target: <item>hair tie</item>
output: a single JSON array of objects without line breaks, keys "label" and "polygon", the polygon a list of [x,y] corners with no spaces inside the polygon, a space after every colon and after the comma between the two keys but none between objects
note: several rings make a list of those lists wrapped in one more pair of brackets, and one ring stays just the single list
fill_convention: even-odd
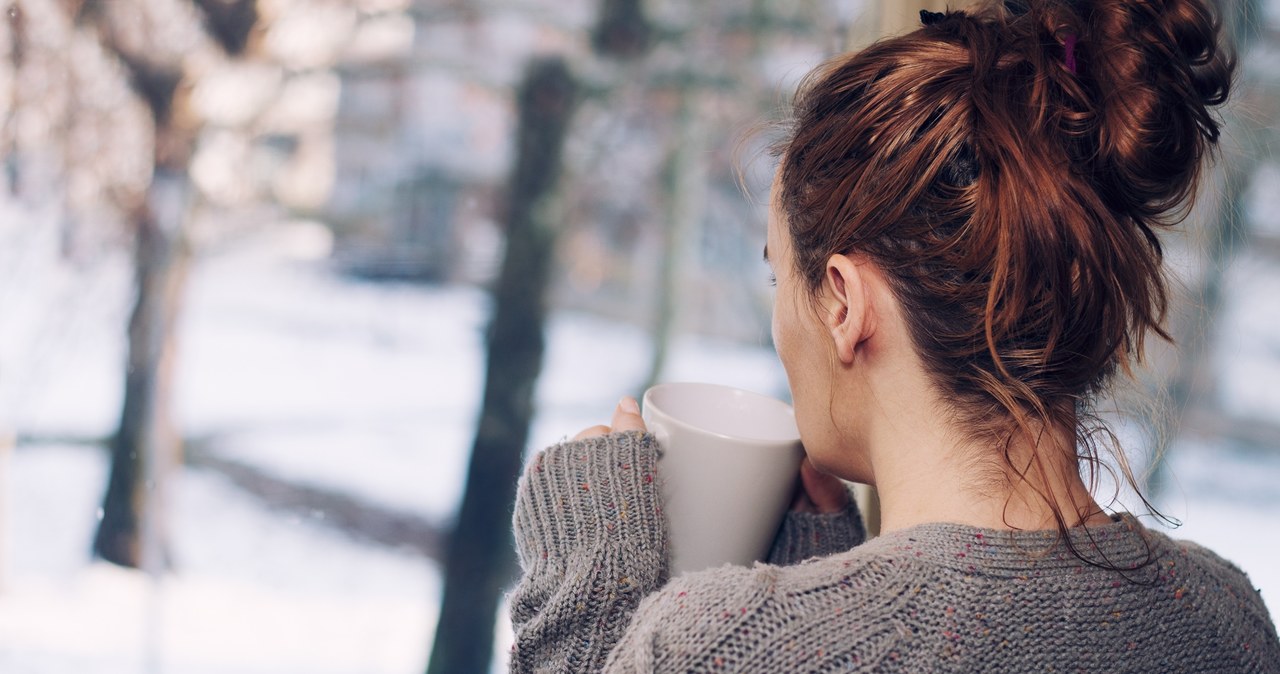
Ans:
[{"label": "hair tie", "polygon": [[934,12],[923,9],[920,12],[920,19],[923,26],[930,26],[943,20],[947,16],[941,12]]},{"label": "hair tie", "polygon": [[1064,40],[1064,56],[1065,63],[1068,69],[1073,75],[1077,74],[1077,69],[1075,55],[1075,47],[1077,39],[1076,34],[1072,33],[1067,33]]}]

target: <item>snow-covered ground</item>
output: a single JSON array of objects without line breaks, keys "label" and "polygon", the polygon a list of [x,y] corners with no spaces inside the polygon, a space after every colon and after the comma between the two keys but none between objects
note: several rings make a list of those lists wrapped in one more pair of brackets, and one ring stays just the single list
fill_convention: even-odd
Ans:
[{"label": "snow-covered ground", "polygon": [[172,505],[176,574],[154,582],[144,574],[88,561],[88,549],[107,466],[104,452],[94,447],[21,447],[10,457],[5,488],[8,528],[3,591],[0,595],[0,671],[17,674],[91,672],[107,674],[176,673],[403,673],[423,671],[438,595],[437,570],[416,555],[359,545],[318,525],[269,513],[216,475],[186,470],[179,476]]},{"label": "snow-covered ground", "polygon": [[[422,672],[439,595],[437,570],[415,554],[358,543],[322,525],[323,513],[301,518],[273,511],[208,469],[185,468],[172,491],[171,518],[176,573],[160,580],[89,561],[88,551],[106,471],[105,452],[94,446],[20,444],[0,465],[0,671],[22,673],[82,671],[133,673]],[[438,519],[449,518],[459,495],[481,388],[487,298],[475,289],[368,283],[334,276],[312,255],[315,231],[299,226],[272,232],[204,259],[197,265],[182,326],[178,413],[185,435],[205,439],[210,450],[299,482],[338,490],[383,506]],[[0,379],[6,418],[23,435],[100,436],[110,432],[118,407],[127,275],[108,263],[80,278],[85,293],[63,292],[65,311],[30,340],[41,347],[26,361],[0,341],[0,362],[21,376]],[[1158,499],[1163,510],[1187,523],[1175,536],[1199,540],[1247,570],[1271,607],[1280,606],[1280,503],[1280,448],[1267,451],[1181,439],[1171,448],[1172,485]],[[553,318],[531,446],[538,447],[606,419],[618,396],[635,392],[647,367],[649,343],[641,330],[586,316],[560,313]],[[1251,416],[1280,415],[1280,403],[1249,372],[1273,372],[1280,359],[1280,311],[1267,293],[1244,292],[1226,309],[1224,330],[1247,326],[1250,337],[1226,340],[1234,355],[1258,361],[1224,368],[1224,401],[1254,390],[1240,406]],[[717,381],[777,395],[786,390],[782,374],[769,348],[687,338],[677,342],[668,378]],[[1280,280],[1280,269],[1246,265],[1241,271],[1265,288]],[[45,290],[78,286],[65,279],[46,279]],[[509,628],[499,627],[499,654],[510,642]]]},{"label": "snow-covered ground", "polygon": [[[0,465],[0,672],[421,672],[425,667],[439,594],[436,567],[420,557],[354,542],[312,520],[273,512],[214,473],[184,468],[172,490],[171,521],[176,573],[154,583],[144,575],[89,561],[88,551],[108,465],[101,447],[21,444]],[[476,289],[369,283],[337,277],[305,253],[310,232],[302,226],[268,233],[196,266],[182,325],[177,409],[185,435],[206,440],[211,450],[299,482],[332,489],[384,506],[445,521],[459,500],[481,388],[487,297]],[[91,302],[66,291],[66,278],[45,277],[39,290],[60,295],[68,312],[28,339],[39,361],[14,363],[26,390],[5,390],[9,416],[22,435],[102,437],[111,431],[118,409],[127,277],[107,262],[82,281],[94,294]],[[606,419],[616,399],[639,386],[647,367],[648,342],[642,331],[579,315],[554,317],[531,446],[542,446]],[[700,340],[682,340],[673,351],[671,377],[719,381],[777,394],[785,384],[768,350]],[[500,624],[497,668],[510,642],[510,628]]]}]

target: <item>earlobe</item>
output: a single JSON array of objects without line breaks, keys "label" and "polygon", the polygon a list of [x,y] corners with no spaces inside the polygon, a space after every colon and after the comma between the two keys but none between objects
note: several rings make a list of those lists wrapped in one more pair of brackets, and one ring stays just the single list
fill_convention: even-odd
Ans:
[{"label": "earlobe", "polygon": [[834,255],[828,261],[825,274],[823,296],[829,329],[831,333],[837,357],[845,365],[851,365],[858,345],[868,336],[865,322],[867,309],[862,276],[857,264],[846,255]]}]

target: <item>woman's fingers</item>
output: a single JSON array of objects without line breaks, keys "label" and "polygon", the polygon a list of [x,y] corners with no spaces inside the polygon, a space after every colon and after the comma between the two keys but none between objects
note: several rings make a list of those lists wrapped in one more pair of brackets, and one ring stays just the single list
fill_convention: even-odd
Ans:
[{"label": "woman's fingers", "polygon": [[633,431],[647,431],[646,426],[641,416],[639,407],[635,399],[628,396],[623,398],[615,409],[612,420],[612,428],[614,432]]},{"label": "woman's fingers", "polygon": [[639,406],[632,397],[624,397],[615,409],[610,426],[604,425],[593,426],[582,431],[572,438],[576,441],[606,435],[612,432],[639,431],[647,431],[646,425],[640,415]]},{"label": "woman's fingers", "polygon": [[848,505],[850,497],[848,489],[839,478],[820,472],[807,457],[802,464],[800,474],[803,491],[816,512],[823,513],[832,513],[841,511]]}]

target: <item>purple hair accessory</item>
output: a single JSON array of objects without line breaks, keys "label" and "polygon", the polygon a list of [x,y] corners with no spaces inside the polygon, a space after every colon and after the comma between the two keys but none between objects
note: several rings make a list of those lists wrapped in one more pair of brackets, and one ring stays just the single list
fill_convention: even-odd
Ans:
[{"label": "purple hair accessory", "polygon": [[1075,33],[1068,33],[1065,37],[1064,43],[1065,63],[1069,71],[1074,75],[1077,73],[1077,69],[1075,57],[1075,47],[1077,39]]}]

